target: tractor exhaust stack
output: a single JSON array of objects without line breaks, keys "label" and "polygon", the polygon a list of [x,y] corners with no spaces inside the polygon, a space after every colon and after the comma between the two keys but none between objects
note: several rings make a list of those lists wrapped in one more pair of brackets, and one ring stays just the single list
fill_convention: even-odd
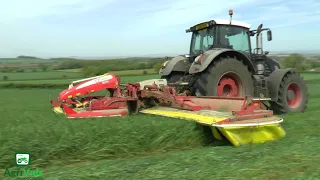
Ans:
[{"label": "tractor exhaust stack", "polygon": [[261,54],[262,56],[263,52],[263,40],[262,35],[261,31],[262,33],[262,28],[263,24],[260,24],[257,29],[256,42],[257,54]]}]

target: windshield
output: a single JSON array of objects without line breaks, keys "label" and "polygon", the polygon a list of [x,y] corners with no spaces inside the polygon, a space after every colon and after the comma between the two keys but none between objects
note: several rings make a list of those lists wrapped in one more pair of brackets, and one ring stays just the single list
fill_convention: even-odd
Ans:
[{"label": "windshield", "polygon": [[217,27],[218,38],[219,40],[218,44],[225,46],[228,48],[231,48],[235,50],[240,51],[250,52],[249,37],[248,33],[248,29],[242,27],[234,26],[229,26],[223,25]]},{"label": "windshield", "polygon": [[214,43],[214,37],[215,33],[214,27],[213,27],[208,29],[208,28],[198,31],[194,32],[192,35],[191,46],[190,53],[193,54],[198,54],[202,51],[208,50],[210,46],[212,46]]},{"label": "windshield", "polygon": [[233,49],[238,51],[249,52],[250,52],[249,36],[248,33],[249,30],[245,28],[236,26],[221,25],[217,25],[210,28],[208,28],[198,31],[193,32],[191,42],[190,54],[193,55],[199,54],[209,49],[210,48],[228,48]]}]

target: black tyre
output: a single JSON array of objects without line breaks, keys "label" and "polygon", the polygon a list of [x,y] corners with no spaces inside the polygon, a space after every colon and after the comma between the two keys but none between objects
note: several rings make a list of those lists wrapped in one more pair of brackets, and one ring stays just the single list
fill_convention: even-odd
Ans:
[{"label": "black tyre", "polygon": [[172,71],[169,75],[165,76],[162,76],[161,79],[166,79],[168,83],[174,83],[181,79],[184,75],[184,72],[173,71],[173,73]]},{"label": "black tyre", "polygon": [[306,110],[308,101],[308,91],[307,86],[305,82],[300,76],[300,75],[294,72],[289,72],[283,77],[279,87],[278,95],[278,99],[276,101],[272,101],[271,104],[271,109],[277,114],[281,114],[293,112],[303,112]]},{"label": "black tyre", "polygon": [[254,94],[254,86],[252,77],[251,73],[246,65],[242,61],[235,58],[223,57],[217,61],[215,61],[209,65],[207,69],[201,73],[195,83],[194,87],[196,90],[195,95],[200,96],[217,96],[238,97],[243,97],[248,95],[253,96]]}]

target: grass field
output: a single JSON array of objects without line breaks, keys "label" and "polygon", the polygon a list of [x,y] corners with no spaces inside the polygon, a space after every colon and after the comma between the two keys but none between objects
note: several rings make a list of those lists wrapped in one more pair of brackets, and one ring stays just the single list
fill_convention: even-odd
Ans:
[{"label": "grass field", "polygon": [[[52,112],[49,102],[49,96],[54,97],[63,89],[0,89],[2,96],[0,103],[1,107],[0,112],[1,116],[0,125],[2,129],[0,133],[0,170],[3,175],[5,168],[13,167],[13,161],[14,153],[19,151],[30,152],[32,157],[32,167],[44,169],[44,179],[51,179],[151,179],[255,179],[259,180],[270,179],[319,179],[320,175],[319,164],[320,164],[319,125],[318,115],[320,111],[320,83],[309,84],[310,97],[307,112],[298,114],[290,114],[282,116],[285,120],[283,124],[287,134],[285,138],[275,142],[256,145],[251,145],[235,148],[229,145],[217,146],[209,144],[201,129],[192,122],[148,115],[141,115],[119,118],[81,119],[69,120]],[[130,76],[122,78],[122,82],[134,82],[153,77],[147,76]]]},{"label": "grass field", "polygon": [[[15,81],[0,81],[0,85],[12,83],[15,84],[67,84],[71,82],[72,81],[79,79],[80,78],[66,78],[62,79],[54,79],[50,80],[45,79],[39,80],[33,80]],[[160,76],[156,74],[154,75],[149,75],[131,76],[126,76],[121,78],[120,81],[122,83],[135,82],[140,80],[144,80],[156,78],[160,78]]]},{"label": "grass field", "polygon": [[306,80],[320,79],[320,73],[301,73],[301,74],[304,78]]},{"label": "grass field", "polygon": [[[68,70],[64,70],[43,72],[23,72],[1,73],[0,71],[0,84],[3,83],[28,83],[32,84],[45,83],[60,83],[69,82],[76,79],[80,79],[84,77],[80,70],[78,69],[73,70],[69,69]],[[155,69],[143,69],[141,70],[130,70],[118,71],[114,71],[108,72],[114,74],[118,76],[137,76],[148,75],[152,77],[153,76],[158,74],[153,70]],[[4,75],[8,77],[8,80],[3,80]],[[144,70],[147,74],[143,74]]]},{"label": "grass field", "polygon": [[24,58],[0,58],[0,65],[3,64],[31,64],[48,63],[56,63],[59,61],[55,60],[48,60],[40,59]]},{"label": "grass field", "polygon": [[[116,75],[122,76],[133,75],[142,75],[145,70],[147,73],[148,74],[155,74],[159,73],[157,72],[153,69],[139,69],[137,70],[131,70],[115,71],[111,71],[108,73],[112,73]],[[78,73],[76,72],[81,72],[81,69],[68,69],[64,70],[55,70],[55,72],[73,72]]]},{"label": "grass field", "polygon": [[46,72],[20,72],[4,73],[0,73],[0,77],[2,78],[4,76],[8,76],[8,81],[21,80],[26,81],[24,80],[42,79],[46,80],[51,79],[61,79],[66,77],[69,78],[74,78],[81,77],[82,75],[81,73],[73,72],[59,72],[50,71]]}]

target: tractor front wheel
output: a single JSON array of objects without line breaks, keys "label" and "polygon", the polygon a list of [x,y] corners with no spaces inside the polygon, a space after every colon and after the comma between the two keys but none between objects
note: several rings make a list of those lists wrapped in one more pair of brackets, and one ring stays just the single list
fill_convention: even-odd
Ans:
[{"label": "tractor front wheel", "polygon": [[225,57],[217,61],[215,61],[209,65],[207,69],[201,73],[195,83],[195,95],[200,96],[216,96],[235,97],[254,96],[254,86],[252,77],[250,72],[247,66],[242,61],[235,58]]},{"label": "tractor front wheel", "polygon": [[166,79],[167,81],[167,83],[174,83],[178,81],[184,76],[184,72],[173,71],[173,72],[170,73],[170,74],[166,76],[162,76],[161,79]]},{"label": "tractor front wheel", "polygon": [[307,86],[303,79],[298,74],[294,72],[290,72],[284,76],[280,84],[278,94],[278,98],[275,102],[271,102],[271,109],[276,112],[274,113],[281,114],[293,112],[303,112],[305,111],[308,100]]}]

